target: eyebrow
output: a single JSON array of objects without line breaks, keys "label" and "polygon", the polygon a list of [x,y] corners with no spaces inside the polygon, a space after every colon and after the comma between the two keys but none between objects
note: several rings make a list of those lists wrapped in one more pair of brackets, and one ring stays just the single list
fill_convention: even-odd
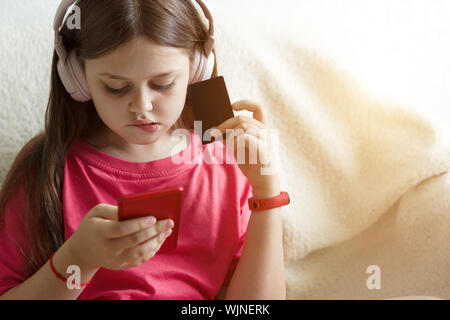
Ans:
[{"label": "eyebrow", "polygon": [[[169,75],[178,74],[182,72],[177,70],[176,70],[173,70],[166,72],[153,76],[152,78],[161,78]],[[128,78],[118,75],[114,75],[107,72],[105,72],[98,75],[102,76],[106,76],[112,79],[129,80]]]}]

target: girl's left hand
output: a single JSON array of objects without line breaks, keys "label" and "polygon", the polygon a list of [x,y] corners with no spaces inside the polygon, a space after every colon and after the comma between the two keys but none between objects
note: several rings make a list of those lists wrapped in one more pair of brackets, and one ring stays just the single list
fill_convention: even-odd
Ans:
[{"label": "girl's left hand", "polygon": [[[242,100],[232,104],[233,111],[246,110],[253,112],[253,118],[240,115],[229,119],[225,121],[216,127],[222,134],[227,133],[227,129],[232,130],[227,136],[228,140],[232,139],[235,141],[227,141],[225,137],[222,143],[233,143],[234,148],[233,152],[238,165],[251,184],[254,198],[263,198],[275,196],[279,194],[280,190],[278,173],[270,169],[270,174],[261,174],[264,170],[268,170],[273,165],[272,156],[273,156],[270,129],[266,126],[262,108],[257,103],[247,100]],[[250,158],[253,153],[254,157]],[[243,140],[245,141],[245,147]]]}]

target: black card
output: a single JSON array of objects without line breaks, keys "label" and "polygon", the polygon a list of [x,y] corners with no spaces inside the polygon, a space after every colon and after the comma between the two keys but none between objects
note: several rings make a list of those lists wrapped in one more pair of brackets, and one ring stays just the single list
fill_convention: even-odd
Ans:
[{"label": "black card", "polygon": [[229,119],[234,117],[233,111],[223,76],[218,77],[195,83],[188,86],[187,93],[188,104],[191,107],[196,121],[202,121],[202,144],[213,142],[214,138],[209,139],[204,136],[205,131],[220,124]]}]

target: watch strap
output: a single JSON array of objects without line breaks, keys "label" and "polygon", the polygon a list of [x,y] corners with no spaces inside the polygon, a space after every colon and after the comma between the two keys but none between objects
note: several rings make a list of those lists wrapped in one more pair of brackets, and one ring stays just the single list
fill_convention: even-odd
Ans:
[{"label": "watch strap", "polygon": [[288,192],[283,191],[278,195],[273,197],[260,199],[255,199],[252,197],[248,199],[248,203],[250,211],[260,211],[267,210],[279,207],[284,206],[290,203],[290,198]]}]

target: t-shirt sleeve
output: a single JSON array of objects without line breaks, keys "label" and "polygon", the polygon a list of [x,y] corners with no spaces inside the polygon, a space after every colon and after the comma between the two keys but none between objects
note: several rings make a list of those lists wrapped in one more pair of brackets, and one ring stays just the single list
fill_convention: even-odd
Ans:
[{"label": "t-shirt sleeve", "polygon": [[236,252],[228,269],[223,285],[228,286],[230,282],[235,270],[241,256],[245,240],[246,233],[248,224],[250,217],[251,212],[248,206],[248,200],[252,195],[252,188],[246,176],[242,174],[240,178],[239,186],[240,194],[240,207],[239,230],[239,241]]},{"label": "t-shirt sleeve", "polygon": [[26,270],[23,255],[26,249],[27,241],[25,223],[24,219],[25,215],[25,195],[23,187],[19,187],[6,204],[0,225],[0,295],[12,288],[20,284],[26,280]]}]

